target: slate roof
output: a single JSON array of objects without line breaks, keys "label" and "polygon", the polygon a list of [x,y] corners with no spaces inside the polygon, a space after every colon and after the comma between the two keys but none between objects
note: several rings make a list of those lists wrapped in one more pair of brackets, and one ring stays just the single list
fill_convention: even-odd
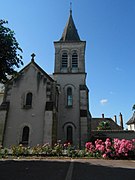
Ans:
[{"label": "slate roof", "polygon": [[108,121],[110,124],[111,130],[122,130],[121,127],[122,126],[120,126],[114,122],[111,118],[92,118],[91,123],[91,130],[97,130],[97,126],[98,127],[100,122],[103,121]]},{"label": "slate roof", "polygon": [[132,117],[130,119],[126,124],[128,125],[133,124],[135,124],[135,112],[134,112]]},{"label": "slate roof", "polygon": [[60,41],[65,42],[65,41],[68,42],[66,41],[70,42],[71,40],[71,42],[76,41],[80,41],[80,37],[79,36],[73,20],[72,15],[72,10],[70,10],[70,15],[67,23],[64,30],[61,38]]}]

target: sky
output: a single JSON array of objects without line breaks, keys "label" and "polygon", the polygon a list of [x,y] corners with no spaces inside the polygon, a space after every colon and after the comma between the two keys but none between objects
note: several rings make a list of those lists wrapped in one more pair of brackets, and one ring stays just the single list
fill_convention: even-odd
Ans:
[{"label": "sky", "polygon": [[87,85],[89,89],[89,104],[92,117],[100,117],[104,113],[107,118],[114,118],[115,114],[119,125],[119,117],[120,111],[123,115],[124,123],[126,123],[131,117],[133,113],[132,108],[133,104],[135,104],[135,79],[134,81],[135,73],[135,0],[25,0],[21,1],[15,0],[0,0],[0,19],[8,20],[8,27],[15,31],[15,36],[20,45],[23,50],[23,61],[25,66],[30,62],[32,52],[36,54],[35,60],[47,73],[52,74],[54,70],[54,55],[55,55],[53,42],[60,39],[69,16],[70,2],[72,2],[72,13],[75,24],[81,39],[86,41],[86,50],[85,55],[87,78]]}]

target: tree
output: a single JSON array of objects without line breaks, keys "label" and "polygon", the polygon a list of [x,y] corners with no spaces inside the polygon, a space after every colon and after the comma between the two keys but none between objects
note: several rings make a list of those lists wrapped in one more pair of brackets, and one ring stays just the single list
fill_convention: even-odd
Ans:
[{"label": "tree", "polygon": [[110,124],[110,122],[108,121],[102,121],[98,124],[100,125],[96,128],[99,130],[110,130],[111,129]]},{"label": "tree", "polygon": [[21,52],[22,54],[22,49],[20,48],[18,43],[15,37],[15,33],[9,28],[4,25],[9,23],[8,22],[3,20],[0,20],[0,82],[5,83],[8,79],[9,75],[14,75],[16,72],[15,68],[19,68],[21,64],[23,66],[22,57],[19,53]]},{"label": "tree", "polygon": [[132,108],[133,111],[135,111],[135,103]]}]

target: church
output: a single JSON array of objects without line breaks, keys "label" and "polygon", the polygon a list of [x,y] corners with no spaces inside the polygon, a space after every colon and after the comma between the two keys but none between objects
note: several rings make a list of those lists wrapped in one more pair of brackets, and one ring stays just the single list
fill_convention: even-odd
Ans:
[{"label": "church", "polygon": [[85,59],[85,51],[86,41],[81,40],[76,28],[72,15],[72,10],[70,10],[70,14],[62,35],[60,39],[54,43],[55,52],[54,71],[53,75],[48,75],[35,61],[33,53],[30,63],[23,68],[17,75],[17,76],[9,80],[5,87],[5,92],[3,102],[0,107],[0,123],[1,129],[0,131],[2,144],[5,148],[14,145],[22,144],[26,146],[35,146],[38,144],[42,145],[46,143],[52,145],[58,141],[62,143],[69,142],[77,147],[81,147],[90,139],[90,129],[91,115],[89,111],[89,91],[86,82]]}]

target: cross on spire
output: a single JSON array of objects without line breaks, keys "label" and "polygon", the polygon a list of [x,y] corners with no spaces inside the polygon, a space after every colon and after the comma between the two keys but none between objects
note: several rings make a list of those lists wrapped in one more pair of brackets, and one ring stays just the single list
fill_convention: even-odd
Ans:
[{"label": "cross on spire", "polygon": [[70,15],[72,15],[72,2],[70,2]]},{"label": "cross on spire", "polygon": [[31,58],[32,56],[31,61],[34,61],[34,57],[36,56],[33,52],[31,55]]}]

